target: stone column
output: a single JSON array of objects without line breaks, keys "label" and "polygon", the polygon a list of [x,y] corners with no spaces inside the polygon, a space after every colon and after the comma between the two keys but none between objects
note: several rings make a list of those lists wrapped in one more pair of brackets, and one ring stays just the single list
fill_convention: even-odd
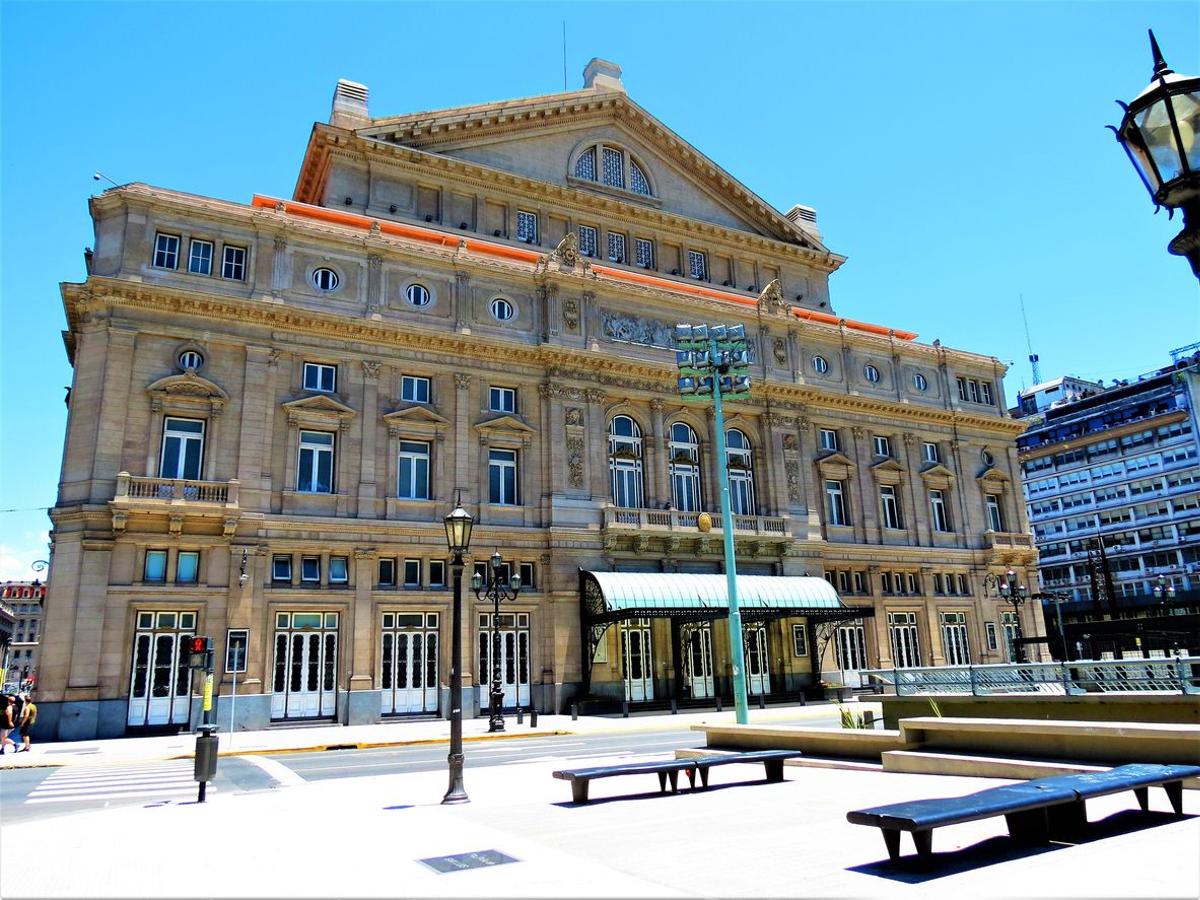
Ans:
[{"label": "stone column", "polygon": [[810,535],[818,536],[822,514],[823,484],[815,487],[812,482],[813,467],[811,461],[815,452],[815,440],[811,449],[808,444],[812,429],[809,419],[803,414],[796,419],[797,448],[799,464],[800,486],[800,495],[798,509],[806,512]]},{"label": "stone column", "polygon": [[[954,491],[958,499],[959,512],[958,545],[965,548],[970,546],[970,537],[974,535],[975,519],[970,515],[966,493],[971,487],[963,476],[967,471],[963,465],[960,441],[956,437],[950,444],[954,471],[958,476],[955,482]],[[982,536],[977,544],[982,547]]]},{"label": "stone column", "polygon": [[469,443],[470,419],[470,391],[472,376],[465,373],[455,373],[455,479],[453,487],[457,489],[463,489],[467,491],[466,503],[477,502],[482,499],[477,496],[472,496],[472,487],[468,482],[470,448]]},{"label": "stone column", "polygon": [[878,490],[863,453],[863,444],[867,437],[866,429],[856,425],[851,430],[853,447],[852,458],[857,467],[860,496],[860,515],[855,517],[856,542],[866,544],[873,536],[876,543],[882,544],[882,530],[879,522],[878,503]]},{"label": "stone column", "polygon": [[594,502],[606,504],[611,500],[608,482],[608,464],[607,423],[604,415],[605,391],[597,389],[589,389],[586,393],[589,427],[587,460],[591,497]]},{"label": "stone column", "polygon": [[378,405],[380,362],[375,360],[364,360],[361,364],[363,379],[363,396],[360,420],[360,468],[358,488],[358,517],[378,518],[376,472],[377,454],[376,441],[378,430]]},{"label": "stone column", "polygon": [[[382,269],[383,257],[377,253],[373,253],[368,256],[368,278],[366,304],[366,314],[370,317],[378,317],[380,308],[383,304],[383,292]],[[374,228],[378,227],[377,223]]]},{"label": "stone column", "polygon": [[928,495],[918,471],[920,464],[917,435],[905,431],[902,435],[904,447],[904,459],[900,461],[906,468],[905,481],[908,487],[909,501],[912,517],[907,529],[916,546],[921,546],[924,542],[933,547],[932,526],[932,513],[930,508]]},{"label": "stone column", "polygon": [[346,722],[353,724],[378,721],[380,712],[379,699],[372,693],[364,694],[356,692],[371,692],[374,687],[375,659],[375,636],[372,594],[377,553],[373,548],[354,548],[354,599],[347,609],[345,625],[342,634],[352,635],[351,653],[342,655],[342,659],[348,661],[349,677],[346,682],[350,692]]},{"label": "stone column", "polygon": [[281,235],[277,235],[274,239],[274,253],[271,280],[271,292],[274,297],[280,298],[287,289],[290,279],[290,261],[287,255],[287,239]]},{"label": "stone column", "polygon": [[702,490],[705,496],[704,509],[720,515],[721,510],[720,494],[721,490],[720,471],[718,467],[726,464],[726,460],[717,460],[717,435],[715,407],[706,407],[705,412],[708,429],[707,440],[702,442],[700,454],[701,458]]},{"label": "stone column", "polygon": [[669,438],[664,429],[663,401],[657,397],[650,399],[651,419],[651,432],[644,444],[646,451],[644,465],[648,476],[646,480],[647,494],[645,505],[649,508],[661,508],[670,498],[670,489],[667,483],[667,472],[669,461]]},{"label": "stone column", "polygon": [[132,372],[137,334],[133,330],[109,325],[97,426],[93,447],[91,498],[94,502],[106,502],[112,499],[116,474],[124,469],[122,458],[125,435],[126,411],[130,398]]},{"label": "stone column", "polygon": [[787,515],[790,504],[787,486],[786,463],[783,444],[784,430],[790,425],[792,420],[774,413],[769,413],[763,416],[764,442],[764,455],[770,487],[770,505],[762,504],[766,515],[778,516]]},{"label": "stone column", "polygon": [[451,294],[451,302],[450,315],[455,324],[456,330],[463,333],[469,333],[471,323],[473,319],[471,299],[470,277],[469,273],[459,271],[455,273],[454,287]]},{"label": "stone column", "polygon": [[237,476],[243,488],[258,490],[263,487],[262,472],[262,453],[264,444],[268,441],[272,422],[270,403],[271,397],[267,390],[270,370],[269,349],[261,346],[246,346],[245,351],[244,377],[242,388],[240,426],[241,430],[238,449]]}]

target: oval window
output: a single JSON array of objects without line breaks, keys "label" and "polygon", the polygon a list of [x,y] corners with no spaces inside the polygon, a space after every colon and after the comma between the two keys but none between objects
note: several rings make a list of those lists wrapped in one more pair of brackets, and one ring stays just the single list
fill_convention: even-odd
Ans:
[{"label": "oval window", "polygon": [[879,370],[874,365],[868,364],[864,368],[864,374],[868,382],[877,383],[880,379]]},{"label": "oval window", "polygon": [[204,365],[204,357],[199,352],[192,350],[188,350],[181,353],[178,359],[179,367],[186,371],[197,371]]},{"label": "oval window", "polygon": [[812,368],[819,374],[826,374],[828,371],[828,364],[825,358],[819,355],[812,356]]},{"label": "oval window", "polygon": [[920,373],[915,373],[913,377],[913,382],[916,389],[923,392],[927,390],[928,384],[926,377]]},{"label": "oval window", "polygon": [[513,304],[509,301],[503,298],[497,297],[492,300],[490,304],[490,310],[492,317],[499,321],[507,321],[514,317],[515,311]]},{"label": "oval window", "polygon": [[331,292],[337,289],[340,284],[340,276],[333,269],[326,267],[321,267],[314,270],[312,274],[312,283],[319,290],[327,292]]},{"label": "oval window", "polygon": [[424,285],[415,283],[408,286],[406,290],[406,297],[409,303],[417,307],[423,307],[429,304],[431,299],[431,295],[428,289]]}]

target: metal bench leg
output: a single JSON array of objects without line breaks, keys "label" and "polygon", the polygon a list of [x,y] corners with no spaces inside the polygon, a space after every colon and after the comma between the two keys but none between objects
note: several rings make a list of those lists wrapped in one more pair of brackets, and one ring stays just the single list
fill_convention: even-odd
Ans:
[{"label": "metal bench leg", "polygon": [[783,782],[783,760],[779,759],[775,760],[765,760],[766,777],[768,782]]},{"label": "metal bench leg", "polygon": [[1149,811],[1148,792],[1148,787],[1134,788],[1134,792],[1140,807],[1142,811]]},{"label": "metal bench leg", "polygon": [[658,772],[657,776],[660,783],[660,792],[666,792],[667,774],[669,773],[663,772]]},{"label": "metal bench leg", "polygon": [[890,859],[893,861],[899,860],[900,850],[900,831],[896,829],[881,828]]},{"label": "metal bench leg", "polygon": [[932,854],[931,848],[932,830],[923,830],[921,831],[913,831],[912,836],[919,858],[928,860]]},{"label": "metal bench leg", "polygon": [[572,788],[573,802],[582,804],[588,802],[588,798],[589,780],[572,780]]},{"label": "metal bench leg", "polygon": [[1010,835],[1013,839],[1023,842],[1032,843],[1046,843],[1049,838],[1048,818],[1045,808],[1015,813],[1010,813],[1005,815]]},{"label": "metal bench leg", "polygon": [[1176,815],[1183,815],[1182,804],[1183,788],[1182,781],[1175,781],[1173,782],[1167,782],[1162,785],[1166,793],[1173,810]]},{"label": "metal bench leg", "polygon": [[701,778],[703,788],[707,790],[708,786],[709,767],[705,766],[699,767],[699,771]]},{"label": "metal bench leg", "polygon": [[672,793],[678,793],[678,770],[670,771],[666,773],[669,777]]},{"label": "metal bench leg", "polygon": [[1052,806],[1047,809],[1048,823],[1051,836],[1073,837],[1078,835],[1084,831],[1088,823],[1085,803],[1082,799],[1075,802]]},{"label": "metal bench leg", "polygon": [[691,790],[695,790],[696,784],[696,768],[689,768],[685,770],[689,780],[689,787]]}]

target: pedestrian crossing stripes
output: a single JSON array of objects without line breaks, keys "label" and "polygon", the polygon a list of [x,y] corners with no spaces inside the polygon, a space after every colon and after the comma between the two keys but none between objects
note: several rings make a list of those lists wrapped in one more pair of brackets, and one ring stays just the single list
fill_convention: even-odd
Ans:
[{"label": "pedestrian crossing stripes", "polygon": [[[26,798],[26,804],[101,801],[111,799],[146,798],[158,801],[179,798],[195,799],[198,784],[193,780],[193,761],[187,760],[131,766],[109,766],[67,767],[50,774]],[[210,783],[208,792],[216,791],[216,787]]]}]

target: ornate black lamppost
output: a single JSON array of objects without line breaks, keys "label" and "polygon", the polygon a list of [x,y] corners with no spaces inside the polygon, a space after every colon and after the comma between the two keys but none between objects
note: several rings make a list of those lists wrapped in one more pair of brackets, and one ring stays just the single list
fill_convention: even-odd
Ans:
[{"label": "ornate black lamppost", "polygon": [[501,577],[502,557],[498,550],[491,555],[487,579],[477,571],[472,576],[472,588],[478,600],[490,600],[493,604],[491,643],[492,678],[489,699],[489,732],[504,732],[505,726],[502,710],[503,694],[501,685],[499,624],[500,602],[515,599],[521,587],[521,581],[518,573],[512,573],[506,583]]},{"label": "ornate black lamppost", "polygon": [[1173,213],[1176,208],[1182,210],[1184,228],[1168,245],[1169,253],[1186,257],[1195,275],[1200,279],[1200,77],[1180,75],[1168,68],[1151,30],[1150,39],[1155,66],[1151,84],[1128,104],[1117,101],[1125,111],[1121,124],[1113,130],[1138,172],[1156,207],[1165,206]]},{"label": "ornate black lamppost", "polygon": [[984,579],[985,587],[996,589],[999,595],[1013,605],[1015,619],[1014,633],[1010,649],[1013,663],[1025,663],[1024,647],[1021,642],[1022,634],[1020,612],[1022,604],[1029,596],[1029,592],[1026,586],[1019,584],[1019,580],[1014,570],[1009,569],[1003,577],[999,577],[994,574],[986,575]]},{"label": "ornate black lamppost", "polygon": [[450,715],[451,725],[450,748],[448,757],[449,787],[443,799],[442,804],[455,804],[469,802],[463,783],[462,716],[462,600],[461,581],[464,565],[463,556],[469,548],[473,519],[461,506],[461,496],[455,509],[443,519],[448,547],[452,557],[453,600],[452,615],[452,636],[450,686]]},{"label": "ornate black lamppost", "polygon": [[1176,591],[1174,584],[1168,581],[1161,573],[1157,578],[1156,582],[1153,588],[1153,594],[1155,598],[1160,600],[1165,597],[1168,599],[1175,599]]}]

